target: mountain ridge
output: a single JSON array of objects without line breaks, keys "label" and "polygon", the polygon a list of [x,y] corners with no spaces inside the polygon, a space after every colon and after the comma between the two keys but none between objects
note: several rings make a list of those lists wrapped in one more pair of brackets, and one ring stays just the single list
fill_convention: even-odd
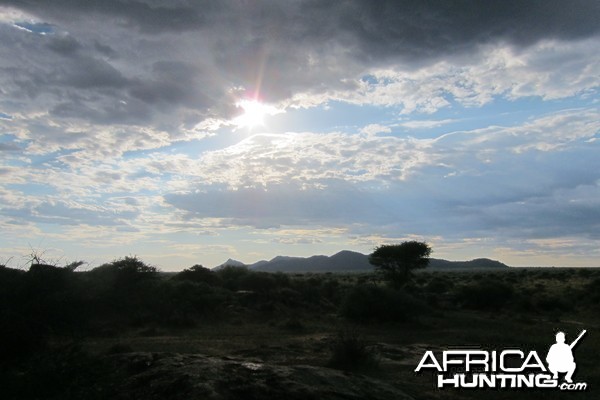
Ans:
[{"label": "mountain ridge", "polygon": [[[263,260],[250,264],[246,264],[236,260],[230,259],[215,268],[221,268],[228,266],[246,267],[252,270],[268,272],[368,272],[373,270],[373,266],[368,262],[368,255],[348,250],[343,250],[331,256],[317,255],[306,257],[277,256],[269,260]],[[458,270],[461,269],[500,269],[509,268],[509,266],[499,261],[486,258],[478,258],[467,261],[452,261],[441,259],[430,258],[428,269]]]}]

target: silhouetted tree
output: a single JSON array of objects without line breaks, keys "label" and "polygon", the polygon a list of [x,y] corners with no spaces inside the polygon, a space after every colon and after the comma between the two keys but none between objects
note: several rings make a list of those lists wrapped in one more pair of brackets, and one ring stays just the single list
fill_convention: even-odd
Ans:
[{"label": "silhouetted tree", "polygon": [[215,272],[208,268],[206,268],[201,265],[195,265],[190,268],[182,271],[173,277],[174,280],[181,281],[190,281],[199,283],[203,282],[211,286],[220,284],[220,278]]},{"label": "silhouetted tree", "polygon": [[429,264],[429,257],[432,251],[431,247],[426,242],[410,241],[395,245],[382,245],[376,248],[374,252],[369,257],[369,262],[374,265],[377,271],[381,272],[386,280],[391,284],[395,286],[399,286],[407,282],[411,278],[413,269],[424,268]]}]

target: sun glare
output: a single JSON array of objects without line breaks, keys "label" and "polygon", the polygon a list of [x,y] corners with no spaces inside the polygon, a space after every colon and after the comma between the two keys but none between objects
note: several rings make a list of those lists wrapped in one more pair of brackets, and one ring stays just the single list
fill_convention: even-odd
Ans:
[{"label": "sun glare", "polygon": [[265,124],[264,118],[268,115],[274,115],[282,111],[270,105],[264,104],[254,100],[243,100],[235,104],[237,107],[243,109],[243,113],[234,119],[232,122],[240,128],[247,128],[251,129],[260,126],[264,126]]}]

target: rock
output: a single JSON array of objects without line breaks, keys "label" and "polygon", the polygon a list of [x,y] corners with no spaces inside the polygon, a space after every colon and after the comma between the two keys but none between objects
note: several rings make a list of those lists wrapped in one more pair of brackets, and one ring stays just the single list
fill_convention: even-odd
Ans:
[{"label": "rock", "polygon": [[300,400],[354,399],[358,400],[381,399],[407,400],[411,398],[400,389],[390,384],[371,377],[343,372],[328,368],[303,365],[286,366],[264,363],[254,360],[212,357],[196,354],[152,353],[129,353],[109,356],[109,363],[115,366],[113,370],[121,378],[115,380],[116,392],[123,398],[136,398],[148,400],[159,399],[210,399],[214,400],[237,399],[296,399]]}]

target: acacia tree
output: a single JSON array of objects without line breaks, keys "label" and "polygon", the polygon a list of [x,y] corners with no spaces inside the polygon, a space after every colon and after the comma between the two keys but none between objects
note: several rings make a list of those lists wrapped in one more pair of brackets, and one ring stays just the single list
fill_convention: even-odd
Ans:
[{"label": "acacia tree", "polygon": [[382,245],[377,247],[369,257],[369,262],[374,265],[377,271],[383,274],[384,279],[394,286],[399,286],[407,282],[412,276],[412,269],[425,268],[429,263],[429,257],[432,251],[431,247],[426,242],[412,241],[408,241],[400,244],[392,245]]}]

